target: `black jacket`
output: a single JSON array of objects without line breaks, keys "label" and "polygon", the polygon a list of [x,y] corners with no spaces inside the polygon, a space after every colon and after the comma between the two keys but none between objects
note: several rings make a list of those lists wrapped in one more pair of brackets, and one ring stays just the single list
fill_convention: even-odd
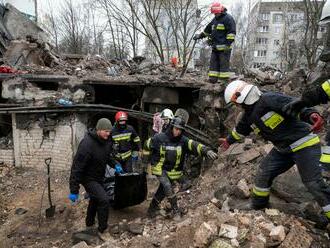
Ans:
[{"label": "black jacket", "polygon": [[326,81],[321,84],[317,85],[317,86],[310,89],[305,90],[303,93],[301,98],[305,105],[305,106],[310,107],[321,104],[325,104],[329,101],[330,97],[330,81]]},{"label": "black jacket", "polygon": [[216,17],[207,25],[202,34],[202,37],[208,37],[211,39],[213,48],[219,51],[225,50],[231,48],[231,45],[235,38],[236,32],[236,24],[232,16],[226,12],[225,12],[220,15],[221,16]]},{"label": "black jacket", "polygon": [[129,125],[127,125],[125,129],[121,129],[116,123],[112,130],[111,135],[111,139],[113,143],[116,148],[116,156],[119,158],[117,159],[126,160],[131,157],[131,154],[126,153],[128,152],[135,151],[140,151],[141,147],[141,142],[139,137],[137,133],[133,127]]},{"label": "black jacket", "polygon": [[177,171],[182,171],[185,157],[187,153],[191,153],[200,156],[205,156],[207,152],[211,149],[202,144],[192,140],[187,137],[183,135],[177,137],[173,137],[171,128],[167,128],[166,132],[158,134],[151,138],[147,140],[145,145],[146,149],[151,150],[151,165],[154,166],[159,164],[162,170],[170,171],[174,169]]},{"label": "black jacket", "polygon": [[250,132],[254,131],[262,136],[266,140],[270,141],[281,151],[290,151],[290,145],[311,133],[311,125],[307,123],[309,119],[310,114],[317,111],[309,108],[304,108],[300,115],[300,120],[298,119],[286,116],[282,111],[282,107],[293,100],[293,98],[279,93],[272,92],[268,92],[262,94],[259,100],[254,104],[249,106],[245,106],[245,110],[243,116],[236,126],[236,127],[227,138],[230,144],[231,144],[238,140],[240,135],[247,136]]},{"label": "black jacket", "polygon": [[102,183],[104,179],[106,166],[107,164],[113,167],[117,162],[113,159],[112,148],[112,144],[110,139],[106,140],[99,138],[95,130],[90,128],[81,141],[79,145],[72,164],[70,179],[70,192],[74,194],[79,194],[79,184],[84,184],[90,181],[94,181]]}]

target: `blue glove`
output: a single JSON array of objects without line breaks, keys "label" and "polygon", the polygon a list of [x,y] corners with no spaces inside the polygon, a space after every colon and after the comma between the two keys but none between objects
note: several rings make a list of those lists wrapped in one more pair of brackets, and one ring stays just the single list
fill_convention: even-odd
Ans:
[{"label": "blue glove", "polygon": [[116,164],[115,167],[115,171],[117,174],[121,174],[124,173],[124,172],[121,165],[120,164]]},{"label": "blue glove", "polygon": [[79,194],[74,194],[70,193],[68,197],[73,203],[77,201],[79,197]]},{"label": "blue glove", "polygon": [[134,162],[138,161],[138,155],[134,156],[132,156],[132,161]]}]

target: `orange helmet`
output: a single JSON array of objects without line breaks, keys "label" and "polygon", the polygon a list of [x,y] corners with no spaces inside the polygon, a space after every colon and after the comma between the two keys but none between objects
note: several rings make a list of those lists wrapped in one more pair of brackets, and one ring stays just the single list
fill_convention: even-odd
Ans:
[{"label": "orange helmet", "polygon": [[224,12],[225,8],[221,3],[217,2],[213,2],[211,6],[211,9],[210,10],[212,14],[216,14]]},{"label": "orange helmet", "polygon": [[123,120],[127,121],[128,119],[128,115],[127,113],[123,111],[118,111],[120,112],[117,112],[115,116],[115,120],[116,122],[121,121],[125,121]]}]

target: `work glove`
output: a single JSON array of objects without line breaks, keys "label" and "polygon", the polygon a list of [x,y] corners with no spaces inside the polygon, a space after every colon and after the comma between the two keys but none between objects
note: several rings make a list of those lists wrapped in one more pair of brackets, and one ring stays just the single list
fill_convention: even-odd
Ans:
[{"label": "work glove", "polygon": [[297,117],[300,112],[305,106],[305,102],[300,99],[299,99],[291,102],[282,107],[282,111],[288,116],[290,116],[294,118],[298,118]]},{"label": "work glove", "polygon": [[202,38],[202,34],[195,34],[193,38],[193,40],[197,40]]},{"label": "work glove", "polygon": [[206,157],[212,160],[216,160],[218,157],[217,153],[216,153],[211,150],[207,151],[207,153],[206,155],[208,156]]},{"label": "work glove", "polygon": [[324,125],[324,120],[322,116],[317,113],[312,113],[310,116],[310,120],[313,125],[312,124],[311,131],[314,131],[312,132],[317,133],[321,131]]},{"label": "work glove", "polygon": [[119,174],[123,174],[124,172],[121,165],[119,163],[115,165],[115,173]]},{"label": "work glove", "polygon": [[72,202],[73,203],[75,203],[77,200],[78,202],[79,194],[74,194],[70,193],[68,197]]},{"label": "work glove", "polygon": [[229,150],[227,149],[231,146],[230,145],[227,139],[225,138],[220,138],[218,139],[220,146],[220,147],[223,152],[227,150]]}]

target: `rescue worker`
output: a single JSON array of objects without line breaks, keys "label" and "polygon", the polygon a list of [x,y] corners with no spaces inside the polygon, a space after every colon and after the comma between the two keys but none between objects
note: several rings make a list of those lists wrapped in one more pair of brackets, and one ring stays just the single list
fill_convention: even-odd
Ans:
[{"label": "rescue worker", "polygon": [[230,69],[230,60],[232,45],[235,39],[236,31],[236,25],[234,20],[232,16],[227,13],[227,9],[219,2],[214,2],[211,6],[211,13],[215,15],[214,19],[207,25],[203,32],[194,36],[194,40],[201,39],[207,37],[211,44],[212,48],[212,52],[211,56],[208,76],[211,83],[217,83],[218,79],[223,80],[227,80],[231,76]]},{"label": "rescue worker", "polygon": [[242,139],[242,136],[246,136],[253,131],[259,134],[265,139],[272,142],[274,147],[261,163],[255,179],[255,184],[252,194],[252,201],[251,208],[258,209],[266,208],[269,202],[270,188],[274,178],[288,170],[295,164],[296,164],[303,183],[319,204],[322,207],[326,217],[322,216],[320,223],[325,227],[330,217],[330,187],[323,181],[319,165],[319,160],[321,152],[320,145],[320,138],[312,131],[320,131],[322,122],[318,121],[323,118],[313,109],[303,109],[300,114],[300,119],[294,118],[285,114],[282,110],[283,106],[292,101],[292,97],[273,92],[262,93],[258,87],[239,80],[235,80],[228,85],[225,90],[225,99],[226,103],[234,103],[242,107],[244,110],[242,117],[230,134],[224,139],[218,139],[223,150],[228,149],[230,145]]},{"label": "rescue worker", "polygon": [[148,216],[152,218],[155,217],[159,209],[159,205],[166,196],[171,205],[171,214],[174,219],[179,219],[182,213],[182,209],[179,209],[177,202],[177,198],[172,188],[173,182],[180,179],[183,174],[183,165],[185,157],[187,153],[192,153],[199,156],[206,156],[210,159],[214,160],[217,158],[217,154],[207,147],[199,143],[188,138],[184,135],[185,121],[179,117],[174,117],[171,121],[168,129],[163,133],[158,134],[146,141],[146,148],[151,151],[151,156],[152,174],[157,176],[160,184],[152,200],[148,210]]},{"label": "rescue worker", "polygon": [[[330,99],[330,79],[321,84],[305,90],[302,95],[300,99],[295,100],[289,103],[283,107],[283,110],[287,115],[295,117],[298,116],[302,109],[306,107],[310,107],[315,106],[321,104],[326,104]],[[325,140],[327,145],[322,147],[322,154],[320,160],[322,166],[325,171],[330,171],[330,130],[328,130]],[[322,119],[318,121],[323,121]]]},{"label": "rescue worker", "polygon": [[136,162],[138,158],[141,148],[141,144],[140,139],[137,133],[133,127],[127,124],[128,118],[128,114],[122,111],[118,111],[115,116],[115,124],[112,130],[111,137],[113,143],[116,151],[116,157],[119,162],[122,166],[125,173],[129,173],[133,172],[133,168],[132,164]]},{"label": "rescue worker", "polygon": [[326,32],[324,42],[324,47],[320,56],[320,60],[324,62],[329,62],[330,60],[330,1],[326,1],[326,2],[323,7],[322,12],[321,19],[319,23],[319,25],[325,25],[326,27]]},{"label": "rescue worker", "polygon": [[161,112],[161,118],[163,121],[162,132],[165,132],[169,126],[170,122],[174,117],[172,110],[171,110],[167,108],[165,109]]},{"label": "rescue worker", "polygon": [[86,223],[86,227],[92,227],[95,223],[96,214],[98,219],[98,233],[100,238],[104,241],[108,240],[112,237],[107,229],[108,225],[109,202],[109,198],[103,186],[103,183],[105,175],[106,165],[108,164],[113,167],[120,168],[120,166],[114,159],[112,155],[112,145],[109,138],[112,127],[110,120],[103,118],[97,121],[96,129],[89,129],[80,143],[72,165],[70,177],[70,193],[69,198],[73,203],[79,200],[79,184],[83,185],[90,198],[87,210]]}]

